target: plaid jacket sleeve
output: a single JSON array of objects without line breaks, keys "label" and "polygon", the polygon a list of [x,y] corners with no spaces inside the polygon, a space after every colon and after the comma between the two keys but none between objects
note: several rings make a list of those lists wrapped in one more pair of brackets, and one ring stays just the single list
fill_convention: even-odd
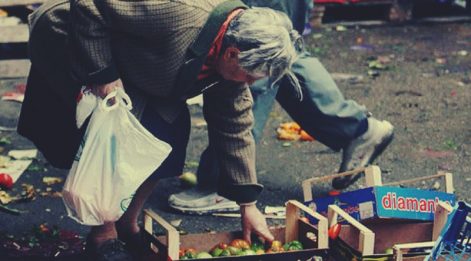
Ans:
[{"label": "plaid jacket sleeve", "polygon": [[110,25],[106,18],[102,13],[97,5],[100,1],[86,0],[71,0],[70,35],[71,52],[74,68],[73,69],[76,75],[83,84],[102,84],[110,82],[119,78],[119,76],[112,58],[110,42]]},{"label": "plaid jacket sleeve", "polygon": [[204,93],[204,106],[203,110],[208,126],[209,141],[214,150],[220,171],[219,194],[239,203],[246,203],[255,201],[262,190],[263,186],[257,183],[255,164],[255,143],[251,131],[254,119],[252,112],[253,99],[247,85],[231,83],[226,82],[225,86],[217,86]]}]

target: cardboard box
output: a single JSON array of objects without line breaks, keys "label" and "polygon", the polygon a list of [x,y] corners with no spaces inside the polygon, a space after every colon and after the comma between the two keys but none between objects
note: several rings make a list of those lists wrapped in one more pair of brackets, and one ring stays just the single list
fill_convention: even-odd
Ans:
[{"label": "cardboard box", "polygon": [[[200,260],[239,260],[243,261],[256,260],[277,260],[281,261],[292,260],[316,260],[315,257],[327,258],[328,251],[327,219],[323,216],[311,210],[299,202],[291,200],[286,203],[286,225],[283,227],[272,228],[271,231],[274,235],[276,240],[283,242],[289,242],[294,240],[298,240],[304,245],[304,250],[259,255],[241,256],[216,257],[209,259],[197,259]],[[144,213],[145,230],[152,236],[151,247],[154,252],[152,256],[147,257],[145,260],[179,260],[179,248],[194,248],[198,251],[208,251],[214,246],[222,242],[229,244],[233,239],[242,238],[242,232],[226,232],[180,235],[176,229],[151,210],[145,210]],[[153,236],[153,224],[157,223],[166,230],[166,236]],[[301,219],[301,210],[308,216],[317,220],[316,226],[310,224]]]},{"label": "cardboard box", "polygon": [[[371,220],[361,223],[337,206],[333,205],[329,206],[328,213],[329,227],[337,224],[339,218],[346,221],[346,224],[342,224],[340,233],[337,239],[331,241],[330,254],[333,260],[392,260],[403,261],[401,260],[414,261],[423,260],[434,245],[444,225],[448,215],[452,209],[448,204],[441,202],[437,206],[437,211],[435,214],[435,222],[423,222],[411,220],[387,219],[379,219]],[[388,249],[393,251],[393,253],[385,253]]]},{"label": "cardboard box", "polygon": [[304,204],[312,207],[314,203],[316,207],[316,211],[327,216],[328,206],[333,204],[337,205],[354,218],[360,221],[375,218],[394,218],[432,221],[434,217],[434,213],[439,201],[443,201],[451,205],[455,203],[455,195],[443,192],[422,190],[413,188],[404,188],[385,186],[377,186],[353,191],[340,194],[341,195],[315,199]]},{"label": "cardboard box", "polygon": [[[327,215],[328,205],[337,205],[355,219],[361,221],[377,218],[389,218],[408,219],[430,221],[434,220],[434,213],[439,201],[443,201],[451,205],[455,203],[456,199],[453,190],[452,178],[451,173],[441,173],[434,175],[393,183],[383,186],[381,179],[381,172],[377,166],[369,166],[371,167],[359,169],[349,172],[318,178],[310,179],[303,182],[303,186],[305,198],[305,204],[323,215]],[[356,174],[364,171],[366,179],[366,188],[342,193],[336,196],[330,196],[312,199],[312,184],[339,176],[352,175]],[[446,192],[426,190],[413,188],[404,188],[392,186],[393,185],[411,183],[429,179],[443,178],[445,178],[446,186]]]}]

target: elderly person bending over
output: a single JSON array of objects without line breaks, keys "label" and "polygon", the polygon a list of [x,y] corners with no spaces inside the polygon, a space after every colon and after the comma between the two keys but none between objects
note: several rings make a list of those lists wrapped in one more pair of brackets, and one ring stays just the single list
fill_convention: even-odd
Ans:
[{"label": "elderly person bending over", "polygon": [[[72,1],[54,0],[46,3],[31,16],[31,32],[30,49],[32,64],[25,101],[20,120],[19,132],[32,140],[52,164],[67,168],[80,141],[80,132],[73,128],[75,100],[81,85],[90,86],[95,94],[104,97],[115,88],[125,88],[133,100],[134,112],[145,127],[157,137],[169,143],[173,149],[169,157],[138,189],[129,207],[120,220],[93,227],[87,239],[87,249],[94,260],[129,260],[130,254],[120,247],[123,241],[127,249],[138,255],[140,251],[138,217],[146,200],[161,178],[177,175],[182,172],[190,129],[190,116],[184,100],[203,93],[204,99],[204,114],[208,124],[209,141],[215,152],[221,173],[219,193],[240,205],[244,238],[250,241],[251,231],[268,240],[273,240],[263,216],[254,204],[263,187],[257,181],[255,170],[255,146],[251,130],[253,122],[251,107],[253,102],[248,85],[266,76],[276,80],[287,74],[298,90],[300,85],[290,69],[297,57],[300,37],[285,14],[266,8],[249,8],[237,0],[126,1],[122,0],[104,1],[80,0]],[[68,132],[58,135],[58,129]]]}]

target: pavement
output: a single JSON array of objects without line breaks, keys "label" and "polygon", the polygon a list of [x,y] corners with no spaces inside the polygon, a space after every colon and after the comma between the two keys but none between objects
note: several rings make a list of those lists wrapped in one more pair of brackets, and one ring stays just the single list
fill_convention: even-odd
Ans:
[{"label": "pavement", "polygon": [[[342,27],[327,25],[320,29],[315,29],[306,39],[307,48],[317,57],[334,76],[345,96],[365,105],[377,118],[390,120],[395,126],[396,139],[377,162],[383,172],[383,181],[396,181],[433,174],[442,171],[453,173],[456,194],[459,199],[471,202],[471,193],[468,188],[471,184],[471,121],[469,117],[471,94],[471,23],[467,21],[394,25],[388,24],[369,26],[347,25]],[[276,129],[280,123],[290,121],[289,116],[276,104],[271,113],[262,139],[257,149],[257,165],[259,180],[265,187],[257,204],[261,208],[268,206],[281,206],[289,199],[303,200],[301,183],[304,179],[335,173],[340,162],[340,154],[317,142],[283,142],[276,139]],[[42,224],[72,231],[83,237],[89,230],[67,217],[61,198],[48,195],[42,197],[41,192],[60,191],[63,183],[48,186],[42,182],[43,177],[59,177],[66,178],[68,171],[52,168],[40,154],[30,169],[25,172],[8,193],[12,195],[20,195],[23,190],[22,184],[31,184],[37,192],[34,199],[7,205],[22,212],[16,215],[0,211],[0,238],[20,239],[28,236]],[[190,233],[213,231],[231,231],[240,229],[240,219],[208,216],[191,216],[178,213],[169,209],[166,203],[169,195],[184,190],[176,177],[161,181],[145,206],[152,209],[169,221],[181,221],[180,229]],[[0,101],[0,150],[1,156],[13,149],[29,149],[35,147],[29,141],[8,129],[16,126],[21,103],[9,101]],[[193,124],[185,171],[195,171],[200,153],[207,144],[206,127],[202,123],[201,106],[191,105]],[[21,89],[26,82],[25,78],[2,78],[0,82],[0,95]],[[315,196],[325,195],[330,189],[329,184],[321,184],[312,188]],[[444,185],[440,180],[437,186],[434,182],[419,182],[418,187],[443,189]],[[380,61],[386,68],[374,68],[370,61]],[[268,220],[270,225],[281,224],[280,220]],[[359,188],[361,181],[352,188]]]}]

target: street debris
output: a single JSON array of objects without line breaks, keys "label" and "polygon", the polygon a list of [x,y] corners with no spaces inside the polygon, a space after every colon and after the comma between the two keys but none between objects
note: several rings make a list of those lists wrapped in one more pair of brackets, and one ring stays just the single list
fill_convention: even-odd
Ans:
[{"label": "street debris", "polygon": [[371,60],[368,63],[368,68],[372,69],[373,70],[387,70],[388,68],[389,67],[385,64],[388,62],[384,61],[383,61],[378,58],[379,59]]},{"label": "street debris", "polygon": [[399,91],[396,91],[395,94],[397,96],[406,95],[415,96],[419,96],[417,97],[423,96],[423,94],[419,92],[410,90],[403,90]]},{"label": "street debris", "polygon": [[422,149],[421,154],[422,154],[427,157],[432,158],[443,158],[450,157],[456,154],[452,151],[439,151],[428,148],[427,148],[423,150]]},{"label": "street debris", "polygon": [[344,73],[331,73],[332,78],[337,81],[346,81],[351,84],[356,84],[360,83],[364,81],[364,79],[363,75],[350,74]]},{"label": "street debris", "polygon": [[386,56],[370,57],[367,60],[367,64],[368,70],[367,74],[372,78],[375,78],[379,76],[381,71],[389,70],[388,62],[389,63],[391,62],[391,58],[395,58],[391,54],[390,56]]},{"label": "street debris", "polygon": [[9,204],[13,200],[11,196],[6,192],[2,190],[0,190],[0,203],[4,204],[5,205]]},{"label": "street debris", "polygon": [[21,211],[13,208],[12,208],[1,205],[0,206],[0,211],[10,214],[15,215],[19,215],[24,212]]},{"label": "street debris", "polygon": [[1,138],[0,139],[0,145],[9,145],[11,144],[11,140],[7,137],[3,137]]},{"label": "street debris", "polygon": [[437,64],[446,64],[447,62],[446,58],[436,58],[435,61]]},{"label": "street debris", "polygon": [[182,219],[178,219],[170,221],[170,223],[173,227],[177,228],[180,227],[181,223],[182,223]]},{"label": "street debris", "polygon": [[43,177],[42,182],[47,185],[49,186],[54,184],[58,184],[63,182],[63,178],[59,177],[50,177],[46,176],[48,177]]},{"label": "street debris", "polygon": [[0,131],[16,131],[16,127],[10,127],[0,126]]},{"label": "street debris", "polygon": [[12,101],[22,103],[24,100],[24,93],[14,92],[7,92],[3,94],[1,100],[6,101]]},{"label": "street debris", "polygon": [[346,27],[342,25],[337,25],[335,28],[336,31],[341,32],[347,31],[347,27]]},{"label": "street debris", "polygon": [[268,215],[272,215],[285,218],[286,216],[286,207],[282,206],[265,206],[264,211],[265,214]]},{"label": "street debris", "polygon": [[374,47],[375,46],[366,44],[363,44],[359,45],[354,45],[350,47],[351,50],[356,51],[370,51],[374,49]]},{"label": "street debris", "polygon": [[82,237],[80,237],[78,233],[62,229],[56,226],[51,226],[45,223],[39,225],[35,225],[29,232],[20,237],[8,236],[8,235],[0,237],[0,252],[2,253],[2,257],[15,259],[19,257],[22,259],[35,260],[40,260],[54,258],[74,257],[74,258],[83,253],[84,247],[84,242]]},{"label": "street debris", "polygon": [[[213,213],[212,215],[216,217],[236,218],[240,218],[241,216],[241,214],[239,213]],[[272,215],[265,215],[263,216],[267,219],[285,219],[285,217],[283,216],[279,216],[271,214]]]},{"label": "street debris", "polygon": [[422,73],[422,77],[427,78],[432,78],[436,76],[436,74],[432,73]]},{"label": "street debris", "polygon": [[34,159],[37,157],[38,151],[37,149],[30,149],[28,150],[12,150],[8,152],[8,156],[12,158],[17,160],[28,159]]},{"label": "street debris", "polygon": [[0,27],[14,26],[17,25],[21,24],[21,19],[20,19],[17,17],[7,16],[9,17],[0,17]]},{"label": "street debris", "polygon": [[12,178],[15,183],[18,179],[24,172],[29,166],[32,162],[32,160],[11,160],[10,157],[0,156],[0,173],[5,173],[9,174]]},{"label": "street debris", "polygon": [[298,141],[296,140],[305,141],[312,141],[316,140],[312,137],[305,131],[301,129],[300,125],[295,122],[287,122],[285,123],[281,123],[277,129],[276,131],[277,133],[277,137],[279,140],[290,141]]},{"label": "street debris", "polygon": [[180,183],[182,187],[190,188],[196,186],[197,184],[197,175],[191,172],[186,172],[179,176]]}]

